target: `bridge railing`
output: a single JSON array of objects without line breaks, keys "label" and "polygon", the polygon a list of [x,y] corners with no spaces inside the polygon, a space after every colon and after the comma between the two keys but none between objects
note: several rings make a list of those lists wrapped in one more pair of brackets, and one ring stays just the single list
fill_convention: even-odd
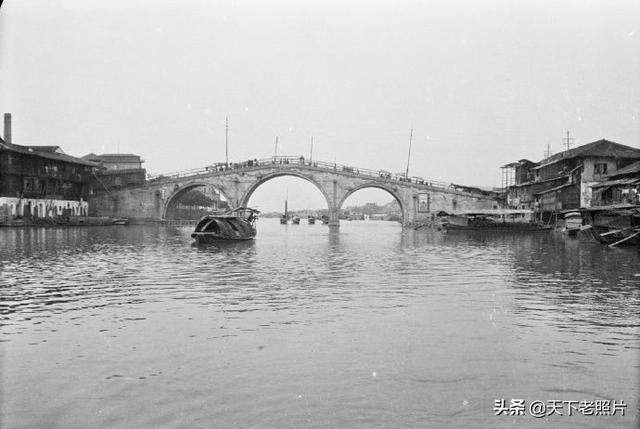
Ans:
[{"label": "bridge railing", "polygon": [[310,160],[303,157],[287,156],[274,156],[269,158],[255,159],[237,163],[216,163],[200,168],[155,175],[149,174],[147,177],[148,181],[154,183],[202,175],[208,175],[218,172],[259,168],[264,166],[283,165],[302,165],[327,170],[356,175],[401,182],[405,182],[424,185],[434,187],[450,189],[455,187],[452,183],[448,183],[426,179],[416,176],[411,176],[407,177],[403,174],[393,173],[383,170],[374,170],[345,165],[332,162]]}]

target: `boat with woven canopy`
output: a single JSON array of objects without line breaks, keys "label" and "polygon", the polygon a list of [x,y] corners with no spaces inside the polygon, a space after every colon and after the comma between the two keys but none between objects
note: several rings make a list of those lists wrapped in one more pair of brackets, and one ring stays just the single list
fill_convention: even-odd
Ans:
[{"label": "boat with woven canopy", "polygon": [[249,240],[254,238],[257,233],[255,222],[260,211],[245,207],[240,207],[225,212],[221,214],[210,214],[201,218],[191,236],[198,243],[210,243],[222,240]]}]

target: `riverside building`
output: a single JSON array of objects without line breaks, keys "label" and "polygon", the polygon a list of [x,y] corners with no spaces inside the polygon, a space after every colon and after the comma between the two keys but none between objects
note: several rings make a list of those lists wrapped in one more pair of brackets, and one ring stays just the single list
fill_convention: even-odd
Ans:
[{"label": "riverside building", "polygon": [[640,149],[620,144],[603,139],[552,155],[536,163],[525,159],[503,166],[503,174],[513,179],[506,188],[506,200],[508,208],[521,209],[531,209],[535,211],[539,219],[546,220],[555,213],[566,210],[591,207],[594,198],[594,189],[601,189],[600,184],[640,159]]},{"label": "riverside building", "polygon": [[88,212],[88,196],[93,192],[91,179],[98,167],[97,163],[66,155],[59,146],[28,146],[13,144],[11,132],[11,115],[7,113],[4,116],[4,138],[0,138],[0,223],[8,223],[17,218],[41,218],[61,216],[86,216]]}]

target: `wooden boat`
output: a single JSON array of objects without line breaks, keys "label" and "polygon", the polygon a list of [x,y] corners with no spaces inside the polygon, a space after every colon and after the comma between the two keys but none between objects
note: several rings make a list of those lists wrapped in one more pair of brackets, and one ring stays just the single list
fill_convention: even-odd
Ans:
[{"label": "wooden boat", "polygon": [[640,206],[636,205],[616,205],[612,206],[593,207],[581,209],[585,222],[581,229],[589,236],[598,242],[609,245],[611,247],[619,245],[631,245],[640,246]]},{"label": "wooden boat", "polygon": [[289,220],[288,209],[288,191],[287,193],[287,197],[285,200],[285,205],[284,214],[281,216],[280,220],[280,224],[287,224]]},{"label": "wooden boat", "polygon": [[113,220],[112,220],[111,224],[114,225],[128,225],[129,223],[129,219],[125,218],[117,218]]},{"label": "wooden boat", "polygon": [[221,240],[249,240],[254,238],[257,232],[255,225],[256,218],[259,211],[249,208],[241,207],[219,214],[212,214],[202,217],[191,236],[198,244],[215,242]]},{"label": "wooden boat", "polygon": [[533,216],[533,212],[529,210],[504,210],[458,211],[449,213],[441,211],[438,215],[443,218],[442,222],[442,226],[447,232],[468,231],[509,232],[548,232],[552,230],[552,226],[542,224],[532,221]]},{"label": "wooden boat", "polygon": [[564,221],[564,226],[562,232],[568,235],[572,236],[576,236],[578,232],[581,228],[583,222],[581,213],[578,211],[571,211],[569,212],[563,213]]},{"label": "wooden boat", "polygon": [[299,216],[295,215],[292,218],[292,224],[300,224],[300,220],[301,220]]},{"label": "wooden boat", "polygon": [[330,223],[329,222],[330,220],[328,216],[324,215],[321,218],[322,224],[326,225]]},{"label": "wooden boat", "polygon": [[308,216],[307,220],[309,225],[315,224],[316,218],[314,216],[310,215],[311,216]]}]

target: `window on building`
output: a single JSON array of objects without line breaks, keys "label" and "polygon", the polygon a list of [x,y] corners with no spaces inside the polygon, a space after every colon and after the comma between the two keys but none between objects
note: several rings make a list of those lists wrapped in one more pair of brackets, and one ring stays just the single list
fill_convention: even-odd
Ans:
[{"label": "window on building", "polygon": [[594,174],[607,174],[607,163],[595,163],[594,166]]},{"label": "window on building", "polygon": [[33,192],[34,188],[34,182],[33,178],[24,178],[23,187],[23,192]]}]

